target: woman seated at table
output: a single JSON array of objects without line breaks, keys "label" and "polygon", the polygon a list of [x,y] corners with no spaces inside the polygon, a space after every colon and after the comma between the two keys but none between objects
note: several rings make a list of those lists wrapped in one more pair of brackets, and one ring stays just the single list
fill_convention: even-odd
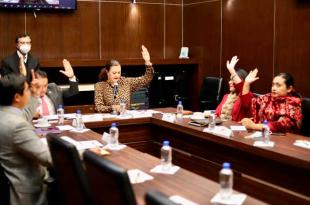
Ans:
[{"label": "woman seated at table", "polygon": [[[216,109],[215,113],[216,113],[217,117],[221,117],[221,120],[228,120],[239,121],[244,118],[247,117],[251,117],[252,114],[250,109],[246,107],[242,107],[241,104],[240,95],[241,95],[245,77],[247,76],[247,72],[243,69],[239,69],[235,72],[235,67],[236,63],[240,60],[235,56],[231,58],[231,62],[227,61],[226,66],[231,75],[228,83],[229,85],[229,89],[230,93],[225,95],[224,96],[221,102]],[[250,96],[253,93],[249,93]]]},{"label": "woman seated at table", "polygon": [[121,66],[119,62],[115,60],[109,60],[105,66],[101,71],[99,75],[99,82],[95,84],[95,109],[99,112],[109,112],[113,111],[120,112],[120,102],[124,102],[128,108],[130,105],[131,94],[135,91],[141,88],[146,86],[150,83],[152,79],[154,74],[154,70],[150,61],[150,56],[147,48],[142,45],[142,49],[141,53],[146,65],[146,70],[145,75],[135,78],[131,78],[121,77]]},{"label": "woman seated at table", "polygon": [[294,89],[294,79],[290,74],[286,73],[280,73],[273,78],[271,93],[266,94],[258,97],[253,97],[253,95],[249,95],[250,85],[258,79],[257,74],[258,70],[256,69],[250,72],[248,76],[246,77],[243,89],[241,98],[243,106],[251,107],[253,115],[253,119],[247,118],[242,119],[242,123],[246,128],[256,130],[262,130],[263,125],[262,123],[266,120],[268,121],[268,125],[272,132],[290,132],[299,133],[301,125],[302,118],[301,109],[301,101],[300,96]]}]

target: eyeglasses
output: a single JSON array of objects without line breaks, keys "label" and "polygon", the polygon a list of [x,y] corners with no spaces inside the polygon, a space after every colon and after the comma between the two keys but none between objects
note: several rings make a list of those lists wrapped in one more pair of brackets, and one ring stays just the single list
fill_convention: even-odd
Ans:
[{"label": "eyeglasses", "polygon": [[31,42],[19,42],[17,43],[22,45],[25,44],[29,44],[30,46]]}]

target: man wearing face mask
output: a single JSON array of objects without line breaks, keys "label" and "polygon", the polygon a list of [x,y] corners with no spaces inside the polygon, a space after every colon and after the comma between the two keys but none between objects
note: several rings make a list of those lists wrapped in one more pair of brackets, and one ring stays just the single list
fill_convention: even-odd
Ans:
[{"label": "man wearing face mask", "polygon": [[29,35],[25,34],[16,37],[16,48],[17,48],[16,52],[9,56],[5,58],[2,62],[0,73],[2,77],[10,73],[22,74],[22,75],[26,76],[28,82],[32,81],[31,80],[31,68],[35,71],[39,69],[39,65],[38,60],[33,57],[29,52],[31,49],[31,39]]}]

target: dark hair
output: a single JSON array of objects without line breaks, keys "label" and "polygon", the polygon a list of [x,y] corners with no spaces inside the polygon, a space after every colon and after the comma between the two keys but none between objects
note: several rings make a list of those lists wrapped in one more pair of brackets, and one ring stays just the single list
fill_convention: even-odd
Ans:
[{"label": "dark hair", "polygon": [[246,71],[243,69],[238,69],[236,72],[239,77],[243,80],[245,79],[248,74],[247,71]]},{"label": "dark hair", "polygon": [[15,43],[19,43],[18,42],[20,38],[29,37],[29,38],[31,37],[27,34],[19,34],[21,35],[17,35],[15,39]]},{"label": "dark hair", "polygon": [[47,75],[47,73],[46,72],[41,70],[37,70],[36,72],[35,70],[35,76],[38,77],[44,78],[48,78]]},{"label": "dark hair", "polygon": [[7,106],[9,106],[13,104],[13,101],[16,94],[24,95],[25,84],[27,81],[26,82],[26,77],[21,75],[11,73],[0,78],[0,105]]},{"label": "dark hair", "polygon": [[289,93],[293,96],[297,97],[301,97],[301,95],[295,91],[294,86],[295,84],[293,76],[291,74],[284,72],[278,74],[274,77],[282,77],[284,79],[284,83],[285,83],[287,88],[289,88],[291,85],[292,87],[293,88],[291,93]]},{"label": "dark hair", "polygon": [[109,69],[113,66],[120,66],[120,63],[116,60],[112,59],[107,61],[105,66],[103,67],[105,68],[102,68],[98,77],[99,77],[99,81],[106,81],[108,79],[108,75],[106,74],[111,70]]}]

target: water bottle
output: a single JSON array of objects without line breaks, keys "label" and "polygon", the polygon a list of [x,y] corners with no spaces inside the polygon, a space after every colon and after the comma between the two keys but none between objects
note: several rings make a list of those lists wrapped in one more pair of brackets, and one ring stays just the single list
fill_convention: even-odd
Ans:
[{"label": "water bottle", "polygon": [[172,166],[172,149],[169,144],[169,141],[163,141],[163,146],[161,148],[161,162],[162,170],[165,171],[169,171]]},{"label": "water bottle", "polygon": [[120,114],[121,116],[125,115],[126,111],[126,103],[125,102],[121,100],[120,103]]},{"label": "water bottle", "polygon": [[220,189],[219,193],[221,198],[225,200],[230,198],[233,192],[233,173],[230,166],[230,163],[226,162],[224,162],[220,171],[219,176]]},{"label": "water bottle", "polygon": [[110,137],[109,142],[109,144],[111,148],[115,148],[117,147],[119,142],[118,141],[119,135],[119,131],[117,127],[116,128],[116,123],[112,123],[112,124],[109,130]]},{"label": "water bottle", "polygon": [[176,111],[176,115],[177,119],[182,119],[183,113],[183,108],[182,101],[178,101],[177,110]]},{"label": "water bottle", "polygon": [[216,117],[214,111],[211,111],[211,113],[209,117],[209,121],[208,128],[210,130],[214,129],[216,124]]},{"label": "water bottle", "polygon": [[268,125],[268,121],[266,120],[264,120],[262,130],[262,138],[264,142],[264,143],[268,144],[270,140],[270,129]]},{"label": "water bottle", "polygon": [[58,107],[57,111],[58,119],[58,124],[60,125],[64,124],[64,112],[63,105],[60,104]]},{"label": "water bottle", "polygon": [[83,127],[82,115],[80,110],[77,110],[76,113],[76,130],[83,130],[83,129],[84,125]]}]

